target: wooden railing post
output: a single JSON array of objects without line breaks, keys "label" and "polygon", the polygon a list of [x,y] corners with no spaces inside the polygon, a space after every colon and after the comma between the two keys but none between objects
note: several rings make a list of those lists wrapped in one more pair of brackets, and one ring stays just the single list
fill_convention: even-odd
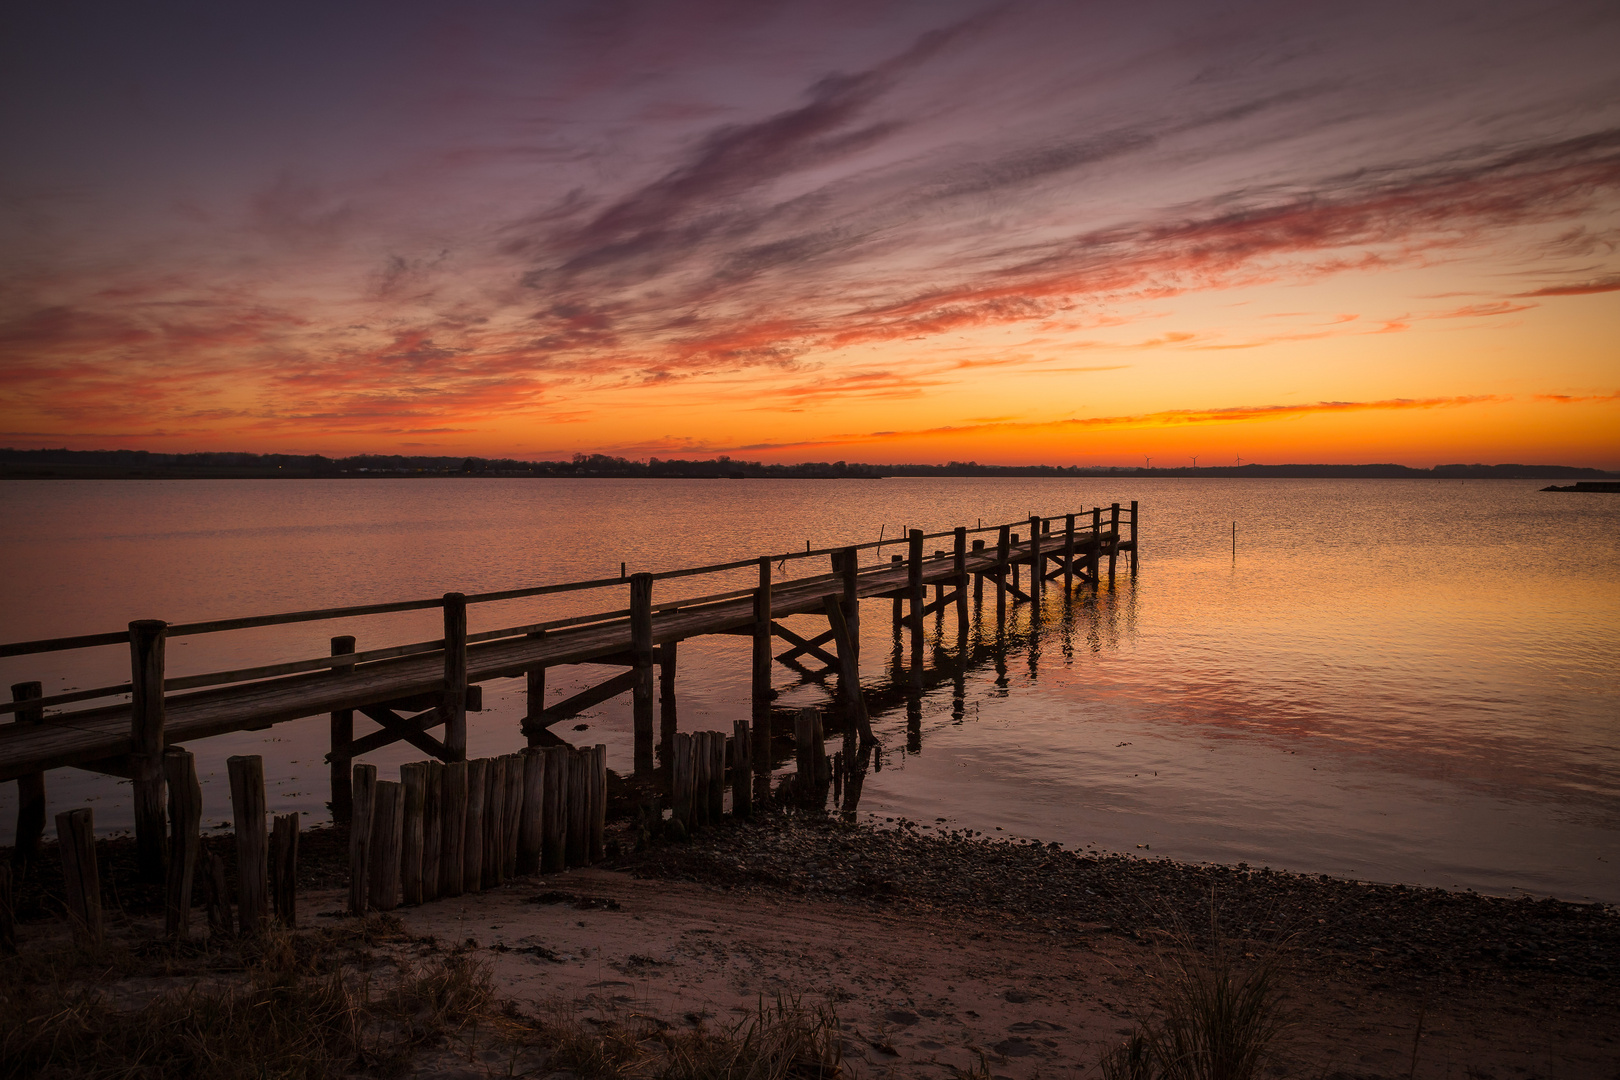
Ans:
[{"label": "wooden railing post", "polygon": [[654,725],[655,698],[654,693],[654,656],[652,594],[653,576],[647,572],[639,572],[630,576],[630,638],[634,676],[633,686],[634,770],[637,775],[649,775],[653,771]]},{"label": "wooden railing post", "polygon": [[860,643],[860,610],[858,592],[858,579],[859,551],[855,546],[843,548],[838,569],[842,576],[843,594],[841,607],[844,617],[850,643],[858,658]]},{"label": "wooden railing post", "polygon": [[1130,543],[1130,571],[1133,577],[1137,574],[1138,562],[1138,502],[1134,500],[1130,503],[1129,537]]},{"label": "wooden railing post", "polygon": [[[543,744],[545,730],[541,725],[546,688],[546,667],[536,666],[526,670],[526,712],[525,721],[522,726],[528,746],[537,747]],[[534,640],[543,639],[545,635],[545,630],[530,632],[527,637]]]},{"label": "wooden railing post", "polygon": [[165,751],[163,763],[170,808],[169,858],[165,894],[165,932],[170,939],[185,940],[188,936],[194,877],[200,848],[201,795],[192,754],[178,747],[170,747]]},{"label": "wooden railing post", "polygon": [[467,627],[465,595],[458,592],[446,593],[443,598],[444,650],[444,683],[442,703],[444,726],[443,740],[448,760],[461,761],[466,759]]},{"label": "wooden railing post", "polygon": [[[351,777],[352,757],[350,749],[353,739],[353,709],[341,709],[330,712],[330,782],[331,808],[334,822],[348,822],[352,815],[353,797]],[[340,635],[330,638],[330,656],[352,655],[356,650],[356,638],[351,635]],[[339,676],[353,672],[353,662],[341,665],[333,664],[332,675]]]},{"label": "wooden railing post", "polygon": [[233,811],[233,825],[237,858],[238,902],[238,933],[245,938],[263,932],[269,918],[268,887],[268,841],[265,817],[266,805],[262,757],[258,755],[241,755],[228,758],[227,763]]},{"label": "wooden railing post", "polygon": [[1007,599],[1007,583],[1006,576],[1009,571],[1010,547],[1010,526],[999,527],[997,547],[997,572],[996,576],[997,594],[997,627],[1005,625]]},{"label": "wooden railing post", "polygon": [[[974,602],[975,608],[982,607],[984,573],[976,570],[973,574],[974,584]],[[972,552],[975,557],[982,556],[985,546],[984,539],[975,539],[972,543]]]},{"label": "wooden railing post", "polygon": [[1109,583],[1111,590],[1115,584],[1116,568],[1119,546],[1120,504],[1116,502],[1111,505],[1111,516],[1109,550]]},{"label": "wooden railing post", "polygon": [[[902,590],[894,590],[892,602],[892,629],[897,641],[900,634],[903,622],[903,609],[904,601],[901,594]],[[904,562],[904,556],[896,554],[891,556],[891,568],[900,568]]]},{"label": "wooden railing post", "polygon": [[1091,580],[1094,590],[1100,586],[1100,563],[1102,539],[1101,516],[1101,507],[1094,507],[1092,513],[1092,538],[1093,542],[1090,548],[1088,559]]},{"label": "wooden railing post", "polygon": [[953,534],[953,547],[957,616],[959,629],[965,627],[968,619],[967,589],[968,583],[968,576],[966,568],[967,550],[966,527],[956,527]]},{"label": "wooden railing post", "polygon": [[165,804],[161,757],[164,744],[164,696],[166,623],[158,620],[140,620],[129,623],[131,658],[131,750],[129,761],[132,771],[138,873],[144,880],[162,882],[165,877]]},{"label": "wooden railing post", "polygon": [[758,558],[758,583],[754,596],[754,616],[752,662],[752,700],[756,709],[765,706],[773,696],[771,685],[772,667],[772,606],[771,595],[772,585],[771,562],[768,556]]},{"label": "wooden railing post", "polygon": [[1065,593],[1071,592],[1073,585],[1073,561],[1075,553],[1075,517],[1074,513],[1068,513],[1065,518],[1064,567]]},{"label": "wooden railing post", "polygon": [[909,603],[908,618],[911,634],[911,646],[910,681],[914,689],[921,686],[923,662],[923,609],[925,605],[925,590],[922,579],[923,571],[923,530],[910,530],[908,537],[908,597]]},{"label": "wooden railing post", "polygon": [[1036,599],[1038,591],[1044,587],[1044,559],[1042,553],[1043,520],[1037,515],[1031,515],[1029,522],[1031,534],[1031,550],[1030,561],[1031,571],[1029,591],[1032,599]]},{"label": "wooden railing post", "polygon": [[[37,861],[45,822],[46,803],[43,771],[34,771],[18,778],[18,811],[12,861],[18,869]],[[42,697],[42,685],[38,680],[13,684],[11,690],[13,702],[36,699]],[[14,715],[14,723],[41,724],[44,719],[43,709],[39,708],[18,709]]]}]

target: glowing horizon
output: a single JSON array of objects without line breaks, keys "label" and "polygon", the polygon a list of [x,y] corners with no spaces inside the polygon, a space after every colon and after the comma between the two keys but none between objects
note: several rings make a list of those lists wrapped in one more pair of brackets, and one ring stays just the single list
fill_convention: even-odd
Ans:
[{"label": "glowing horizon", "polygon": [[1329,13],[1256,3],[1215,12],[1190,2],[1094,12],[1063,4],[779,5],[753,10],[703,3],[628,8],[612,17],[587,4],[447,14],[425,6],[336,13],[318,5],[193,19],[108,8],[87,22],[53,10],[9,14],[0,126],[9,148],[0,237],[0,446],[551,458],[573,455],[1105,465],[1259,462],[1548,463],[1620,468],[1620,30],[1613,5],[1575,2],[1549,6],[1377,5]]}]

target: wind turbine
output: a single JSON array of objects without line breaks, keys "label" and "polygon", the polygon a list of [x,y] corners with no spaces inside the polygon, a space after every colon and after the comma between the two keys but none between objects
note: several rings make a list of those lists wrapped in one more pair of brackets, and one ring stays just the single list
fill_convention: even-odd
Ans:
[{"label": "wind turbine", "polygon": [[1198,455],[1191,455],[1192,460],[1194,469],[1198,468],[1197,461]]}]

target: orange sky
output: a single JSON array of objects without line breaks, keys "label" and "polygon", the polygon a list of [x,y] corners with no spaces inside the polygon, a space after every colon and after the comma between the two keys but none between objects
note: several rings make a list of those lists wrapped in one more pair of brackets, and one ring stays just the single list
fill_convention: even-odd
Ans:
[{"label": "orange sky", "polygon": [[117,14],[87,24],[45,11],[7,17],[15,52],[0,74],[0,135],[12,149],[0,194],[0,446],[564,457],[578,451],[657,457],[1153,465],[1252,461],[1541,462],[1620,468],[1620,17],[1610,4],[1378,6],[1326,13],[1253,3],[1215,13],[1191,2],[1104,13],[1048,4],[866,5],[858,17],[793,3],[750,12],[692,2],[597,16],[589,6],[455,16],[405,5],[384,25],[310,5],[263,24],[245,13],[205,22]]}]

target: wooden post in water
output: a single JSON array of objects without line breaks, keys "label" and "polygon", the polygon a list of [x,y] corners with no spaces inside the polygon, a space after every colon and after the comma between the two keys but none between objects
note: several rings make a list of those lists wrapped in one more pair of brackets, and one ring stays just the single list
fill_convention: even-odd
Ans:
[{"label": "wooden post in water", "polygon": [[968,577],[966,566],[967,552],[966,527],[956,527],[953,532],[953,569],[955,577],[955,592],[958,626],[965,627],[968,620],[968,606],[967,599]]},{"label": "wooden post in water", "polygon": [[56,814],[58,843],[63,869],[65,896],[75,942],[83,948],[99,949],[103,942],[103,929],[99,877],[94,839],[93,814],[88,807]]},{"label": "wooden post in water", "polygon": [[516,873],[523,876],[532,875],[539,871],[543,840],[545,785],[545,758],[541,748],[531,746],[524,749],[521,755],[521,768],[522,796],[518,838]]},{"label": "wooden post in water", "polygon": [[454,592],[443,594],[444,653],[444,673],[441,709],[444,721],[443,742],[447,757],[453,761],[465,760],[466,750],[467,636],[466,600],[463,593]]},{"label": "wooden post in water", "polygon": [[240,755],[227,758],[231,794],[237,863],[237,895],[238,933],[244,937],[260,934],[265,928],[270,916],[268,898],[268,841],[265,817],[266,807],[262,757],[258,755]]},{"label": "wooden post in water", "polygon": [[1116,502],[1111,505],[1111,516],[1109,550],[1109,583],[1110,589],[1114,588],[1119,545],[1120,504]]},{"label": "wooden post in water", "polygon": [[852,652],[858,661],[860,642],[860,612],[858,590],[859,549],[854,546],[844,548],[835,568],[842,578],[843,592],[841,607]]},{"label": "wooden post in water", "polygon": [[679,822],[683,828],[690,830],[692,824],[693,794],[695,774],[694,767],[694,739],[692,733],[678,732],[674,736],[671,766],[671,803],[672,819]]},{"label": "wooden post in water", "polygon": [[507,762],[504,757],[497,756],[485,760],[485,784],[482,885],[487,890],[504,882],[504,861],[505,841],[504,837],[506,781]]},{"label": "wooden post in water", "polygon": [[[353,709],[339,709],[330,713],[330,752],[328,756],[330,772],[330,801],[334,822],[348,822],[352,814],[353,798],[351,780],[352,755],[350,748],[353,741]],[[356,639],[348,634],[330,638],[330,652],[331,656],[352,655],[356,650]],[[340,677],[353,672],[354,666],[351,662],[343,665],[334,664],[331,670],[332,677]]]},{"label": "wooden post in water", "polygon": [[424,783],[422,823],[421,890],[422,902],[431,902],[438,897],[441,876],[442,852],[444,763],[430,759],[424,763]]},{"label": "wooden post in water", "polygon": [[606,772],[606,744],[595,744],[589,751],[589,784],[590,788],[589,815],[588,858],[593,863],[601,861],[605,856],[605,817],[607,797]]},{"label": "wooden post in water", "polygon": [[1073,582],[1073,562],[1075,555],[1075,517],[1074,513],[1068,513],[1065,518],[1064,567],[1065,595],[1072,592]]},{"label": "wooden post in water", "polygon": [[372,829],[375,807],[376,766],[368,764],[359,764],[352,767],[352,788],[353,796],[349,843],[350,855],[350,890],[349,907],[351,916],[364,916],[369,906],[370,866],[372,855]]},{"label": "wooden post in water", "polygon": [[1000,526],[998,535],[997,558],[997,574],[996,578],[997,592],[996,600],[997,608],[997,624],[999,629],[1005,625],[1007,601],[1007,585],[1006,576],[1009,570],[1010,546],[1011,544],[1009,526]]},{"label": "wooden post in water", "polygon": [[451,898],[462,896],[465,888],[465,838],[468,785],[468,763],[464,761],[445,763],[442,776],[440,854],[438,896]]},{"label": "wooden post in water", "polygon": [[590,752],[583,749],[573,749],[567,754],[568,779],[567,842],[567,862],[570,867],[580,867],[588,865],[590,817]]},{"label": "wooden post in water", "polygon": [[[892,605],[892,617],[893,633],[898,641],[903,623],[903,607],[904,601],[901,590],[896,590],[893,596]],[[900,555],[891,555],[891,566],[898,568],[904,563],[904,557]]]},{"label": "wooden post in water", "polygon": [[178,747],[171,747],[165,750],[163,762],[169,801],[170,838],[165,895],[165,933],[171,939],[184,940],[188,935],[194,876],[200,847],[201,796],[192,754]]},{"label": "wooden post in water", "polygon": [[1043,529],[1046,523],[1037,515],[1031,515],[1029,521],[1031,534],[1030,575],[1030,587],[1029,592],[1038,610],[1039,606],[1039,591],[1044,588],[1044,571],[1045,567],[1042,543]]},{"label": "wooden post in water", "polygon": [[297,928],[296,900],[298,845],[300,829],[300,815],[296,811],[288,814],[274,816],[272,825],[270,858],[272,907],[276,918],[284,928],[291,930]]},{"label": "wooden post in water", "polygon": [[1133,577],[1136,575],[1138,563],[1138,502],[1134,500],[1130,503],[1129,537],[1130,541],[1130,571]]},{"label": "wooden post in water", "polygon": [[709,749],[710,759],[708,797],[709,821],[713,824],[719,824],[724,814],[725,777],[727,758],[727,740],[724,731],[711,731],[710,736]]},{"label": "wooden post in water", "polygon": [[640,572],[630,577],[630,630],[634,677],[633,690],[634,768],[636,775],[650,775],[654,767],[654,649],[652,619],[652,574]]},{"label": "wooden post in water", "polygon": [[[43,771],[34,771],[18,778],[18,812],[12,858],[13,865],[21,869],[37,860],[45,822],[46,801]],[[36,699],[42,697],[42,684],[37,681],[14,683],[11,688],[13,702]],[[19,724],[41,724],[44,720],[44,709],[36,707],[16,710],[13,722]]]},{"label": "wooden post in water", "polygon": [[[525,670],[526,688],[526,710],[525,721],[522,727],[528,746],[535,747],[542,745],[545,730],[541,725],[541,717],[543,712],[546,687],[546,667],[536,666]],[[527,637],[531,639],[540,639],[545,637],[545,630],[530,632]]]},{"label": "wooden post in water", "polygon": [[568,757],[571,751],[564,745],[544,748],[545,766],[545,803],[542,819],[543,836],[542,865],[546,873],[560,872],[566,868],[568,787],[569,781]]},{"label": "wooden post in water", "polygon": [[752,813],[752,739],[749,725],[744,721],[738,720],[734,722],[732,746],[732,791],[733,813],[734,817],[749,817]]},{"label": "wooden post in water", "polygon": [[[1015,589],[1021,588],[1020,565],[1014,557],[1010,567],[1012,585]],[[1021,540],[1020,534],[1011,534],[1010,539],[1010,545],[1015,548],[1020,544]]]},{"label": "wooden post in water", "polygon": [[1102,539],[1101,522],[1101,507],[1094,507],[1092,513],[1092,535],[1093,543],[1089,550],[1088,559],[1090,576],[1094,591],[1100,586],[1100,560]]},{"label": "wooden post in water", "polygon": [[754,596],[754,615],[752,661],[752,699],[755,709],[763,707],[774,697],[771,686],[772,666],[772,584],[771,563],[769,557],[761,556],[758,561],[758,583]]},{"label": "wooden post in water", "polygon": [[[973,575],[974,581],[974,603],[975,609],[982,608],[984,575],[982,571],[975,571]],[[975,557],[982,556],[985,546],[984,539],[975,539],[972,543],[972,552]]]},{"label": "wooden post in water", "polygon": [[919,530],[910,530],[908,538],[908,588],[911,655],[909,679],[913,688],[921,687],[923,669],[923,608],[925,604],[925,592],[922,580],[923,570],[923,554],[922,550],[923,532]]},{"label": "wooden post in water", "polygon": [[392,911],[398,904],[400,881],[400,861],[403,821],[403,788],[399,782],[379,780],[376,784],[372,839],[372,851],[369,893],[370,905],[378,911]]},{"label": "wooden post in water", "polygon": [[166,623],[158,620],[140,620],[129,623],[131,666],[131,751],[129,758],[133,780],[135,827],[138,871],[143,880],[161,882],[165,879],[165,804],[161,757],[164,746],[164,695]]},{"label": "wooden post in water", "polygon": [[515,753],[504,756],[506,762],[504,812],[502,832],[504,846],[502,860],[502,876],[508,880],[517,876],[517,865],[521,820],[524,807],[524,767],[523,758]]},{"label": "wooden post in water", "polygon": [[466,807],[463,832],[462,855],[462,892],[479,893],[483,888],[484,825],[488,759],[475,759],[467,761],[466,780]]},{"label": "wooden post in water", "polygon": [[856,651],[849,628],[843,621],[841,611],[831,597],[825,597],[824,605],[834,637],[840,668],[840,687],[851,709],[851,715],[864,743],[875,743],[861,686]]},{"label": "wooden post in water", "polygon": [[425,761],[400,765],[400,781],[403,791],[403,814],[400,856],[400,873],[402,900],[404,904],[414,906],[424,901],[423,881],[425,813],[428,765]]},{"label": "wooden post in water", "polygon": [[[936,619],[943,619],[943,601],[947,583],[942,579],[937,579],[934,585],[934,604],[936,611]],[[942,560],[946,553],[942,550],[936,549],[933,554],[936,560]]]}]

